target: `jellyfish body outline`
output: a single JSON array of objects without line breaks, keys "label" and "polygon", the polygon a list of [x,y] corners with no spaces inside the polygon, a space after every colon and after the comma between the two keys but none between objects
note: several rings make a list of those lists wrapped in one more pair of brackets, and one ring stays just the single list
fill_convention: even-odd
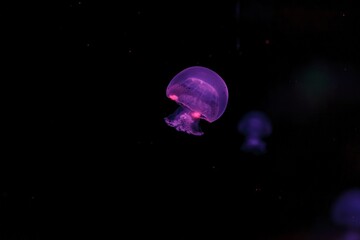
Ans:
[{"label": "jellyfish body outline", "polygon": [[210,123],[215,121],[221,117],[227,107],[228,97],[228,90],[225,82],[218,74],[209,68],[198,66],[194,66],[185,69],[175,75],[168,85],[166,90],[166,94],[168,98],[176,102],[179,106],[175,112],[164,119],[168,125],[175,128],[176,130],[199,136],[203,134],[199,125],[200,118]]},{"label": "jellyfish body outline", "polygon": [[245,136],[244,142],[241,148],[242,151],[255,153],[256,154],[262,154],[266,152],[266,144],[263,139],[264,138],[270,136],[272,132],[272,126],[270,120],[264,112],[258,111],[251,111],[243,116],[238,125],[238,131]]}]

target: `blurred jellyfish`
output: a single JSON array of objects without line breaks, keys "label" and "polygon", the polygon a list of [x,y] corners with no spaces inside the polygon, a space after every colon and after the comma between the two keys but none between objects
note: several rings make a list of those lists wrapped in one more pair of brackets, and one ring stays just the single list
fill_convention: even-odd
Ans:
[{"label": "blurred jellyfish", "polygon": [[228,100],[228,90],[226,85],[222,78],[216,73],[208,68],[196,66],[194,67],[190,67],[180,72],[172,79],[167,88],[166,93],[167,97],[181,105],[174,113],[165,118],[165,122],[170,126],[176,128],[176,130],[185,132],[194,135],[202,135],[203,133],[200,128],[198,120],[203,119],[211,123],[219,118],[224,112],[226,108]]},{"label": "blurred jellyfish", "polygon": [[272,127],[269,119],[263,112],[253,111],[246,114],[240,121],[238,127],[239,132],[245,135],[245,141],[241,148],[243,151],[250,152],[257,154],[266,153],[266,143],[261,139],[270,135],[272,131]]},{"label": "blurred jellyfish", "polygon": [[342,240],[360,240],[360,189],[351,189],[342,194],[335,202],[332,209],[331,216],[334,223],[341,227],[345,228],[345,230]]},{"label": "blurred jellyfish", "polygon": [[332,216],[333,221],[337,224],[340,225],[345,226],[349,228],[359,228],[360,230],[360,189],[351,189],[353,190],[349,190],[341,195],[336,201],[333,207]]}]

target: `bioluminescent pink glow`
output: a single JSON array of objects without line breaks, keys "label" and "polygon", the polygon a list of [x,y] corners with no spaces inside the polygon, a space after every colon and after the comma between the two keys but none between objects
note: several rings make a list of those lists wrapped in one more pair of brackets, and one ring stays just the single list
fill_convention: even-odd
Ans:
[{"label": "bioluminescent pink glow", "polygon": [[200,118],[201,117],[201,113],[199,112],[192,112],[191,115],[193,118]]},{"label": "bioluminescent pink glow", "polygon": [[169,95],[169,98],[174,101],[177,101],[178,99],[179,98],[175,95]]}]

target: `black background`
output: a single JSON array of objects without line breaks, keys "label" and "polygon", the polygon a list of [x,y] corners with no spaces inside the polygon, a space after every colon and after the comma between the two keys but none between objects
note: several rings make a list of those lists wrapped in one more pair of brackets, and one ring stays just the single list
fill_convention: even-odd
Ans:
[{"label": "black background", "polygon": [[[4,113],[5,150],[1,170],[1,239],[32,239],[92,235],[122,237],[130,232],[131,238],[164,236],[168,239],[210,238],[215,239],[276,239],[282,235],[286,239],[303,239],[315,234],[327,234],[337,229],[330,220],[331,204],[342,191],[359,186],[360,160],[360,100],[359,93],[360,21],[355,1],[192,1],[157,2],[125,1],[112,2],[83,0],[15,6],[15,14],[6,19],[4,51],[6,79]],[[162,119],[176,110],[177,105],[165,96],[167,84],[180,71],[191,66],[204,66],[216,71],[225,81],[229,90],[228,106],[222,117],[213,123],[199,122],[204,134],[200,137],[184,134],[166,125]],[[273,133],[267,140],[267,152],[262,156],[239,151],[244,138],[236,129],[241,116],[252,110],[264,111],[272,121]]]}]

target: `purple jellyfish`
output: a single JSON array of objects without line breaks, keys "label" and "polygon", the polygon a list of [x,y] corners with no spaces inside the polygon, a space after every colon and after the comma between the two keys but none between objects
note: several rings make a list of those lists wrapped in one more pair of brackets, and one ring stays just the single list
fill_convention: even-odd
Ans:
[{"label": "purple jellyfish", "polygon": [[175,112],[164,119],[169,126],[176,128],[176,130],[185,132],[189,134],[198,135],[202,135],[203,133],[200,128],[198,120],[203,119],[211,123],[219,118],[224,112],[226,108],[228,100],[228,90],[226,85],[222,78],[215,72],[207,68],[198,66],[194,66],[186,69],[177,74],[171,81],[168,86],[166,92],[167,97],[181,105]]},{"label": "purple jellyfish", "polygon": [[353,189],[347,191],[340,196],[335,202],[333,206],[332,213],[332,220],[338,225],[344,226],[348,228],[360,230],[360,189]]},{"label": "purple jellyfish", "polygon": [[240,121],[238,127],[239,132],[245,135],[245,141],[241,149],[247,152],[252,152],[258,154],[264,153],[266,150],[266,143],[262,141],[262,138],[270,135],[272,131],[272,127],[269,119],[263,112],[254,111],[246,114]]}]

